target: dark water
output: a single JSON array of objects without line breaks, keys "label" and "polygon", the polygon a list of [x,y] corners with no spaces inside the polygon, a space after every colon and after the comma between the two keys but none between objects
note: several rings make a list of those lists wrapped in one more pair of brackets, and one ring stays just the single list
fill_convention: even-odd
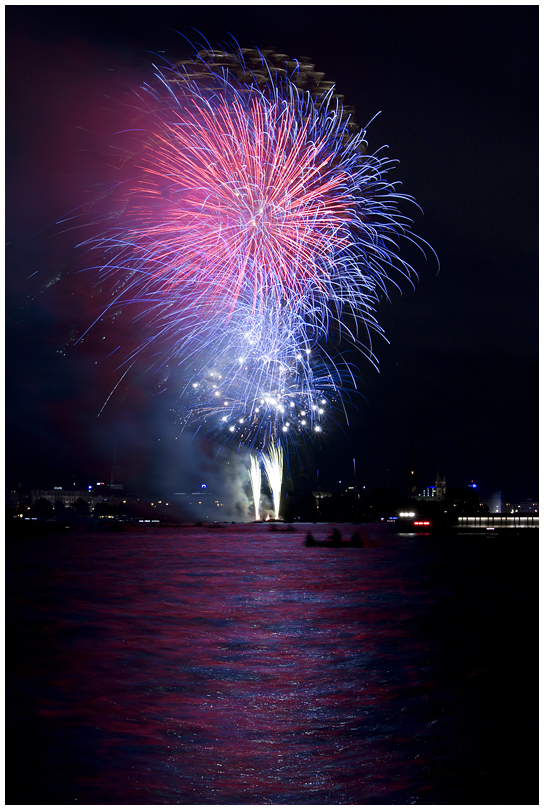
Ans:
[{"label": "dark water", "polygon": [[[536,721],[537,681],[537,537],[531,532],[520,536],[452,538],[394,534],[387,526],[365,526],[359,530],[367,542],[363,549],[305,548],[303,527],[292,533],[271,532],[267,526],[248,525],[70,535],[7,541],[8,804],[520,804],[537,802]],[[326,537],[331,527],[311,527],[315,537]],[[355,527],[341,527],[346,540]]]}]

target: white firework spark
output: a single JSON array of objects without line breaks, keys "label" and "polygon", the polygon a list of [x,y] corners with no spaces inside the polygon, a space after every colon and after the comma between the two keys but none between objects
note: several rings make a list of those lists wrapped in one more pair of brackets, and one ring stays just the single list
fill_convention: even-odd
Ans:
[{"label": "white firework spark", "polygon": [[260,520],[260,503],[261,481],[261,471],[258,456],[252,455],[250,459],[250,478],[254,504],[255,520]]},{"label": "white firework spark", "polygon": [[263,454],[263,461],[267,478],[272,495],[275,520],[279,519],[279,513],[283,473],[283,466],[284,460],[283,451],[280,445],[271,444],[268,454]]}]

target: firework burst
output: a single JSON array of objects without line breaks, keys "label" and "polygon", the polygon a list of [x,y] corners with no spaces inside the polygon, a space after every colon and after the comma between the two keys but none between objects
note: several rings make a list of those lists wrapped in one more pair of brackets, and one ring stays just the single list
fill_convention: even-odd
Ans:
[{"label": "firework burst", "polygon": [[114,261],[104,266],[105,275],[115,272],[122,276],[121,300],[143,302],[161,337],[166,330],[181,354],[228,323],[238,309],[257,322],[272,307],[279,318],[292,311],[301,321],[301,342],[329,336],[333,325],[355,338],[345,323],[348,313],[365,334],[371,329],[380,331],[374,313],[380,292],[385,292],[394,266],[406,277],[411,269],[398,257],[397,240],[407,233],[407,223],[399,214],[397,204],[402,197],[386,178],[391,161],[365,153],[364,131],[350,135],[349,123],[330,90],[317,102],[286,76],[262,89],[257,82],[242,85],[227,71],[214,72],[210,66],[206,82],[174,70],[157,72],[157,88],[148,90],[150,129],[140,162],[140,178],[128,188],[124,227],[98,241],[101,249],[113,250]]},{"label": "firework burst", "polygon": [[412,270],[398,253],[401,238],[412,240],[408,221],[399,213],[399,201],[406,199],[388,179],[392,161],[366,151],[365,132],[357,129],[330,83],[325,84],[306,66],[265,55],[250,51],[228,54],[206,51],[188,64],[157,69],[153,85],[145,85],[139,96],[147,124],[135,179],[123,188],[123,212],[119,226],[92,243],[110,258],[102,263],[101,280],[115,278],[109,308],[132,303],[139,307],[146,334],[132,358],[148,350],[158,358],[157,364],[174,361],[183,367],[192,415],[244,444],[274,448],[290,429],[320,431],[324,407],[341,400],[342,389],[355,381],[346,364],[334,361],[327,347],[333,337],[347,339],[375,362],[370,334],[382,332],[375,315],[376,305],[396,277],[412,278]]}]

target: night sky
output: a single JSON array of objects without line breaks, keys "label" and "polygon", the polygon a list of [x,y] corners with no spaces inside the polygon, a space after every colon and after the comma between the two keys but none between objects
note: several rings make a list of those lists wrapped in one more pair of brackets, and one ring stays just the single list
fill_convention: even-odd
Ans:
[{"label": "night sky", "polygon": [[81,232],[55,223],[92,202],[117,178],[111,147],[123,119],[120,110],[131,89],[150,75],[150,65],[158,51],[175,60],[191,54],[189,41],[216,44],[235,39],[243,47],[270,47],[291,57],[307,56],[356,110],[355,119],[363,126],[380,112],[367,131],[370,152],[387,143],[387,153],[400,161],[395,175],[424,211],[405,209],[414,218],[414,231],[433,247],[441,262],[415,254],[409,256],[420,278],[413,291],[408,284],[381,304],[377,314],[389,341],[375,340],[381,373],[361,359],[361,396],[352,398],[349,422],[321,445],[301,449],[300,486],[389,485],[404,490],[408,454],[413,447],[420,487],[432,484],[440,465],[450,486],[466,486],[473,479],[485,498],[500,489],[507,500],[537,497],[537,346],[538,342],[537,143],[538,10],[536,6],[169,6],[8,6],[6,10],[7,68],[6,342],[7,486],[48,486],[109,481],[114,453],[128,487],[177,490],[221,470],[207,459],[211,451],[179,438],[172,411],[177,401],[175,378],[162,394],[159,381],[140,367],[119,387],[98,416],[119,375],[109,354],[119,344],[130,343],[132,324],[121,319],[112,335],[93,334],[84,344],[72,345],[99,311],[93,276],[77,246]]}]

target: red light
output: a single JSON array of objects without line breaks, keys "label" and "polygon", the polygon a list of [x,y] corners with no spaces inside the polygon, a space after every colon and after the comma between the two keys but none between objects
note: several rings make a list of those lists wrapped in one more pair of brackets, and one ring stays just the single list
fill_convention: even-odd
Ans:
[{"label": "red light", "polygon": [[413,525],[416,526],[428,526],[430,525],[430,521],[414,521]]}]

